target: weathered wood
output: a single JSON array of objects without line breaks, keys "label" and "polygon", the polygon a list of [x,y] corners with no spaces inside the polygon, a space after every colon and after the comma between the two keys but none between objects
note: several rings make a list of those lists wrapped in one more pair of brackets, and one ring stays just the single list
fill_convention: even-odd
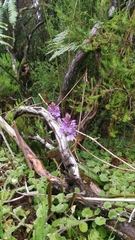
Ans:
[{"label": "weathered wood", "polygon": [[84,63],[88,55],[88,53],[82,51],[78,51],[75,56],[75,57],[70,66],[68,70],[67,71],[67,72],[63,81],[62,88],[62,97],[64,97],[73,86],[75,82],[77,74],[78,74],[80,70],[84,65]]},{"label": "weathered wood", "polygon": [[68,142],[65,135],[60,133],[59,128],[59,124],[45,108],[41,107],[22,106],[17,109],[16,110],[16,116],[21,115],[25,113],[29,113],[35,115],[41,116],[47,123],[52,130],[55,135],[58,145],[58,149],[61,156],[62,162],[65,168],[69,173],[71,177],[72,178],[74,179],[82,191],[84,191],[84,186],[81,179],[77,162],[71,151],[68,146]]}]

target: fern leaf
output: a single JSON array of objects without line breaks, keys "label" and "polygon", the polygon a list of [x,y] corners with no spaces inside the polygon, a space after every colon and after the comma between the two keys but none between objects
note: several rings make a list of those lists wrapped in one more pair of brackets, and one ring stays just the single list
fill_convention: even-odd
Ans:
[{"label": "fern leaf", "polygon": [[50,61],[59,56],[63,54],[68,51],[75,51],[79,48],[79,44],[78,46],[74,43],[72,43],[68,45],[62,45],[61,48],[60,48],[54,52],[54,53],[50,59],[48,60]]},{"label": "fern leaf", "polygon": [[1,5],[0,16],[3,15],[3,10],[4,10],[8,9],[9,17],[9,22],[12,24],[14,24],[16,21],[17,16],[18,12],[17,14],[16,4],[16,0],[5,0],[2,6]]},{"label": "fern leaf", "polygon": [[8,46],[12,48],[12,46],[6,42],[0,39],[0,45],[4,45]]},{"label": "fern leaf", "polygon": [[62,32],[56,35],[56,36],[48,46],[48,52],[47,54],[53,53],[52,57],[48,60],[50,61],[59,56],[68,51],[75,51],[81,46],[79,45],[78,45],[74,42],[68,43],[69,33],[69,32],[70,31],[66,30]]},{"label": "fern leaf", "polygon": [[9,0],[8,5],[9,18],[9,22],[12,24],[14,24],[16,22],[17,14],[16,5],[15,4],[16,0]]},{"label": "fern leaf", "polygon": [[0,21],[2,21],[3,17],[3,12],[2,3],[0,1]]}]

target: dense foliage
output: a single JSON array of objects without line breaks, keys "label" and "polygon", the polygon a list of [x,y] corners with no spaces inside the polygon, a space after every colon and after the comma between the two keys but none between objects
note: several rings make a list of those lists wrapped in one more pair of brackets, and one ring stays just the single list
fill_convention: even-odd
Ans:
[{"label": "dense foliage", "polygon": [[[135,184],[134,180],[135,164],[135,122],[134,118],[135,112],[135,18],[134,1],[118,1],[117,8],[111,17],[107,15],[113,1],[106,0],[90,1],[59,0],[55,1],[25,1],[20,0],[16,1],[1,1],[0,6],[0,101],[1,115],[11,126],[14,121],[14,109],[22,105],[42,105],[47,109],[50,102],[59,103],[62,119],[66,126],[62,127],[61,134],[64,134],[67,127],[67,118],[72,117],[72,130],[74,134],[70,135],[70,140],[76,139],[68,145],[77,159],[83,182],[89,187],[91,181],[95,183],[99,189],[98,196],[107,197],[122,197],[121,202],[116,203],[107,201],[102,205],[107,212],[104,216],[99,205],[96,209],[86,206],[78,205],[74,200],[74,195],[63,192],[51,192],[49,185],[45,178],[37,176],[34,171],[29,169],[21,152],[16,146],[15,142],[4,131],[0,129],[1,138],[0,163],[0,239],[5,240],[28,239],[32,240],[45,239],[60,239],[117,240],[122,239],[115,228],[118,222],[124,223],[127,219],[132,221],[131,214],[135,204],[122,199],[129,197],[135,197]],[[57,149],[48,150],[39,142],[32,139],[37,132],[45,141],[55,141],[53,134],[41,118],[34,118],[33,116],[23,115],[15,120],[19,131],[30,147],[42,161],[48,171],[55,176],[62,177],[60,159]],[[76,72],[69,86],[70,91],[65,94],[63,88],[66,74],[68,69]],[[74,68],[72,64],[78,50],[86,56],[78,67]],[[112,228],[108,227],[108,221],[116,221]],[[76,125],[78,132],[77,137],[74,129]],[[78,131],[82,131],[84,135],[80,135]],[[80,190],[75,188],[75,194]]]}]

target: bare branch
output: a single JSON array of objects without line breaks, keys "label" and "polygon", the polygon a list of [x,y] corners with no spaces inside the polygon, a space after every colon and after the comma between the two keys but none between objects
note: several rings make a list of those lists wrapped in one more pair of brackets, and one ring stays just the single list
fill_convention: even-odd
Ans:
[{"label": "bare branch", "polygon": [[43,117],[45,121],[46,121],[53,131],[55,135],[58,145],[58,149],[60,153],[62,161],[64,165],[65,169],[69,171],[72,178],[76,180],[78,180],[77,181],[81,188],[81,190],[84,190],[83,184],[81,179],[78,167],[76,160],[73,155],[70,149],[69,149],[67,140],[65,136],[60,134],[59,129],[59,124],[51,115],[47,110],[42,107],[20,106],[16,111],[16,116],[21,115],[25,113],[30,113],[35,115],[39,115]]}]

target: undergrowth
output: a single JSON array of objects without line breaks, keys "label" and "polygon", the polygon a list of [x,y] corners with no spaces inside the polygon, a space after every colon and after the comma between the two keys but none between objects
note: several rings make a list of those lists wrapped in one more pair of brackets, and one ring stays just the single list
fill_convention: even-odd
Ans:
[{"label": "undergrowth", "polygon": [[[21,153],[13,152],[13,156],[9,153],[4,145],[0,152],[0,165],[1,169],[0,186],[1,186],[0,199],[1,208],[0,221],[1,226],[0,231],[0,236],[2,240],[11,239],[15,240],[22,236],[30,240],[43,239],[86,239],[94,240],[109,239],[118,239],[114,234],[105,228],[105,224],[108,219],[116,219],[121,222],[126,221],[122,214],[124,213],[128,219],[131,215],[127,209],[133,210],[135,206],[131,203],[119,202],[112,208],[114,203],[108,202],[104,202],[104,208],[108,210],[108,215],[104,217],[100,215],[101,211],[98,207],[95,211],[89,207],[78,207],[75,202],[70,208],[69,204],[72,194],[60,193],[52,193],[51,199],[52,203],[50,210],[49,205],[48,183],[44,177],[39,178],[33,171],[29,170],[24,158]],[[135,191],[134,174],[134,170],[121,163],[111,155],[96,144],[86,137],[83,144],[82,149],[76,151],[80,162],[78,164],[85,184],[89,184],[90,180],[94,181],[101,189],[99,196],[105,197],[114,196],[121,196],[125,197],[133,195]],[[116,154],[123,155],[123,145],[120,144],[120,148],[115,148],[118,140],[114,138],[109,142],[113,144]],[[53,163],[51,173],[59,176],[59,172],[55,164]],[[104,139],[99,139],[97,140],[105,144],[107,144]],[[125,140],[119,139],[119,141],[126,145],[126,137]],[[50,165],[50,160],[44,164]]]}]

